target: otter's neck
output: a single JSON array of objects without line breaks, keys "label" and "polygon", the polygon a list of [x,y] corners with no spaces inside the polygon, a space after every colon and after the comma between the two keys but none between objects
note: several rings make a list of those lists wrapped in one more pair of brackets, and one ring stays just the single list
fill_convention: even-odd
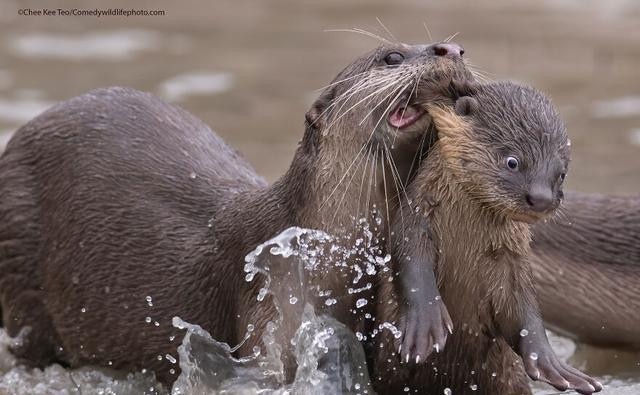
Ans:
[{"label": "otter's neck", "polygon": [[291,166],[283,176],[271,185],[247,190],[230,197],[226,209],[221,213],[221,217],[227,217],[229,221],[239,226],[231,226],[238,231],[232,236],[242,239],[244,245],[252,248],[292,226],[305,226],[301,222],[301,213],[305,212],[305,207],[309,205],[310,196],[313,192],[309,187],[310,181],[314,179],[315,168],[307,153],[299,147],[295,154]]}]

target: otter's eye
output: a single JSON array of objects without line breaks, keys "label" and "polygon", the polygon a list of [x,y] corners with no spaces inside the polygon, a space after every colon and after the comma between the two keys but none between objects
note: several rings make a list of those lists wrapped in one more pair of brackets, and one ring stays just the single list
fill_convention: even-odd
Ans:
[{"label": "otter's eye", "polygon": [[512,170],[516,170],[518,168],[519,164],[519,162],[517,158],[511,156],[507,158],[506,163],[508,168]]},{"label": "otter's eye", "polygon": [[560,182],[563,182],[564,181],[566,177],[566,173],[561,173],[560,176]]},{"label": "otter's eye", "polygon": [[384,61],[389,65],[396,65],[400,64],[404,61],[405,57],[401,53],[397,52],[391,52],[385,57]]}]

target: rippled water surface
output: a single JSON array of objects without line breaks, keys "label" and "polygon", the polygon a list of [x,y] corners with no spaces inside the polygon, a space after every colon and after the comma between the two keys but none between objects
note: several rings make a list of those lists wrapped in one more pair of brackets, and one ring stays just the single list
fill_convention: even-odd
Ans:
[{"label": "rippled water surface", "polygon": [[[85,17],[18,17],[17,9],[25,6],[25,1],[0,1],[0,150],[17,127],[58,101],[101,86],[124,85],[155,93],[199,116],[249,159],[260,174],[273,181],[286,169],[302,132],[303,114],[317,93],[347,62],[376,45],[376,41],[356,34],[325,32],[330,29],[358,27],[386,34],[376,21],[378,16],[402,42],[426,42],[459,33],[454,40],[463,45],[470,60],[492,79],[517,79],[541,88],[553,98],[567,124],[572,139],[573,159],[567,187],[585,191],[624,194],[640,194],[640,3],[633,0],[488,1],[354,1],[300,1],[288,0],[241,2],[226,0],[217,1],[147,2],[148,7],[164,9],[166,16],[93,18]],[[4,346],[11,342],[0,329],[0,394],[138,394],[160,392],[152,377],[142,373],[127,377],[109,371],[89,368],[70,370],[55,365],[43,371],[28,371],[17,365]],[[554,336],[555,350],[606,383],[606,394],[640,394],[640,354],[590,348]],[[98,7],[105,2],[57,0],[56,7]],[[110,7],[130,7],[130,1],[110,0]],[[214,347],[221,347],[201,333],[199,339]],[[538,394],[554,394],[545,387],[535,387]]]}]

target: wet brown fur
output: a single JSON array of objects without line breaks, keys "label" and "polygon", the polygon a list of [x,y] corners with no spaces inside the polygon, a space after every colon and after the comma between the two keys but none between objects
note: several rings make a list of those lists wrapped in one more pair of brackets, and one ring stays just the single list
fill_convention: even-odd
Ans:
[{"label": "wet brown fur", "polygon": [[611,196],[573,192],[567,192],[561,213],[548,221],[534,225],[531,262],[544,321],[551,329],[580,341],[600,346],[634,350],[640,349],[640,294],[636,289],[640,281],[640,198],[636,196]]},{"label": "wet brown fur", "polygon": [[[529,391],[526,377],[517,356],[503,339],[499,338],[499,330],[495,323],[494,314],[500,317],[512,315],[522,303],[536,303],[531,292],[532,276],[528,268],[510,264],[516,259],[521,259],[527,255],[530,235],[527,225],[497,217],[490,211],[486,211],[476,202],[467,197],[468,193],[460,185],[465,176],[460,160],[471,145],[477,144],[470,134],[471,126],[449,109],[432,108],[428,111],[434,116],[439,138],[430,151],[428,159],[409,188],[409,195],[416,198],[415,203],[420,215],[427,217],[438,248],[438,256],[435,268],[439,288],[455,326],[454,333],[449,336],[444,351],[430,356],[426,366],[409,368],[406,364],[399,365],[393,353],[393,343],[389,341],[382,343],[374,384],[378,385],[381,393],[400,393],[405,386],[420,393],[439,394],[449,387],[455,393],[479,393],[470,389],[470,385],[477,385],[482,394],[523,394]],[[393,317],[397,311],[397,297],[385,296],[381,298],[392,302],[381,305],[382,311],[377,317]],[[407,222],[404,227],[409,230],[420,224]],[[388,282],[383,293],[390,292],[392,283]],[[471,266],[457,264],[455,262],[470,262]]]},{"label": "wet brown fur", "polygon": [[[230,148],[203,123],[191,115],[151,95],[126,88],[99,89],[53,107],[18,130],[0,158],[0,297],[4,324],[10,336],[16,336],[25,326],[30,328],[13,352],[23,364],[40,367],[56,361],[78,366],[90,364],[132,371],[145,368],[154,371],[163,383],[172,383],[179,373],[178,366],[163,358],[168,354],[175,357],[182,333],[170,325],[174,315],[207,329],[215,339],[234,345],[241,341],[249,323],[257,328],[238,354],[247,355],[260,342],[267,322],[276,319],[276,312],[269,300],[258,304],[255,299],[262,281],[245,282],[244,256],[262,242],[291,226],[318,228],[336,234],[354,230],[354,218],[371,216],[372,205],[382,208],[401,194],[390,175],[394,167],[389,158],[395,158],[400,179],[406,181],[424,129],[395,136],[383,120],[381,128],[373,125],[385,115],[392,97],[374,96],[355,111],[345,111],[372,89],[347,97],[341,95],[366,78],[407,77],[403,84],[395,87],[399,93],[418,87],[412,92],[424,99],[431,83],[444,84],[453,68],[450,63],[429,63],[434,53],[428,46],[399,46],[398,50],[414,51],[416,62],[403,68],[377,67],[388,48],[381,48],[358,59],[335,79],[307,113],[304,135],[288,171],[272,185],[268,185],[237,152]],[[318,306],[355,330],[362,323],[347,311],[361,295],[346,295],[334,307]],[[324,277],[327,287],[345,291],[349,278],[337,272]],[[294,333],[299,317],[285,318],[280,334],[283,345]],[[385,236],[392,211],[379,210],[384,222],[377,232],[380,239]],[[296,364],[285,351],[285,372],[290,380]],[[384,104],[360,127],[364,114],[379,103]],[[147,304],[146,297],[151,295],[153,306]],[[462,61],[456,67],[466,73]]]},{"label": "wet brown fur", "polygon": [[[437,129],[438,138],[407,192],[414,203],[416,215],[407,217],[400,228],[410,240],[402,245],[435,246],[434,268],[440,293],[454,324],[454,331],[447,339],[445,349],[431,353],[423,366],[399,362],[392,336],[386,331],[378,338],[373,379],[379,393],[400,393],[407,387],[411,393],[440,394],[448,387],[454,394],[523,394],[531,393],[521,357],[530,344],[538,344],[550,362],[554,357],[545,336],[538,310],[530,259],[531,225],[513,219],[512,214],[520,212],[517,194],[501,190],[496,150],[500,144],[510,145],[511,133],[520,137],[517,141],[529,140],[521,149],[536,174],[551,175],[551,182],[557,169],[548,172],[549,164],[569,161],[565,130],[547,101],[541,108],[539,118],[522,116],[538,104],[538,97],[526,99],[523,109],[511,113],[508,107],[494,106],[486,118],[509,126],[491,128],[478,134],[477,126],[454,112],[452,102],[445,106],[427,106]],[[389,302],[379,304],[377,314],[378,320],[398,322],[402,310],[396,282],[391,279],[380,284],[381,299]],[[520,329],[536,327],[535,338],[531,343],[520,336]],[[521,95],[519,88],[508,88],[497,95]],[[512,119],[523,119],[519,127],[511,127]],[[555,185],[554,192],[558,202],[562,192]],[[426,233],[415,231],[427,227]],[[497,114],[504,118],[493,118]],[[531,158],[545,158],[537,161]]]}]

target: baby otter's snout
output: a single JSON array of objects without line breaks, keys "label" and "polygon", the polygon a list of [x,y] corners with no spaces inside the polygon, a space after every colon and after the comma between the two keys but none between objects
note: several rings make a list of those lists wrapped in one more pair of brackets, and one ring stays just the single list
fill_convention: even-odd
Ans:
[{"label": "baby otter's snout", "polygon": [[446,57],[454,59],[461,58],[464,53],[464,49],[459,45],[455,43],[441,43],[433,45],[433,51],[436,56]]},{"label": "baby otter's snout", "polygon": [[525,194],[525,199],[529,208],[533,211],[539,212],[543,212],[551,208],[554,202],[552,189],[547,186],[539,184],[535,184],[531,186],[529,192]]}]

